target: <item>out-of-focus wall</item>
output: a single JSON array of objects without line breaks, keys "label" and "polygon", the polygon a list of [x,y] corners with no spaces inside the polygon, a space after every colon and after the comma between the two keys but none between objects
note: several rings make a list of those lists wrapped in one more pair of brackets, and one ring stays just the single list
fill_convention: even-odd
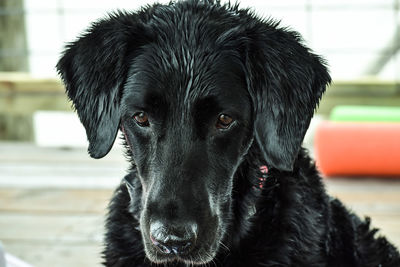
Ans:
[{"label": "out-of-focus wall", "polygon": [[[376,72],[379,78],[393,80],[400,80],[400,55],[398,51],[392,55],[395,48],[400,46],[400,32],[396,39],[394,34],[400,29],[400,0],[241,0],[241,7],[252,7],[257,14],[264,17],[272,17],[282,21],[282,24],[300,32],[309,46],[318,53],[323,55],[329,62],[332,75],[335,80],[351,80],[365,77]],[[41,76],[55,76],[54,66],[65,42],[73,40],[94,20],[104,16],[106,12],[118,9],[136,10],[140,6],[154,2],[147,0],[54,0],[25,0],[26,24],[29,48],[30,69],[33,74]],[[383,68],[377,71],[370,70],[374,62],[379,64],[379,59]]]}]

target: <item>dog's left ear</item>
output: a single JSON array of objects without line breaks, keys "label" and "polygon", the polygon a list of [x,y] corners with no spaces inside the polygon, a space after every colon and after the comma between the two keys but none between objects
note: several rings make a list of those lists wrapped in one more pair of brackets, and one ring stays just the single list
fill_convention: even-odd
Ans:
[{"label": "dog's left ear", "polygon": [[85,34],[72,43],[68,45],[56,67],[66,87],[66,91],[74,106],[85,129],[89,143],[88,151],[91,157],[100,158],[106,155],[112,147],[118,131],[120,120],[120,102],[123,87],[135,50],[145,43],[145,32],[137,14],[120,13],[113,13],[108,17],[92,24]]},{"label": "dog's left ear", "polygon": [[282,170],[290,171],[299,152],[304,137],[315,109],[324,91],[331,80],[323,60],[319,57],[310,52],[308,48],[301,44],[302,40],[297,33],[262,24],[264,25],[247,33],[246,70],[247,82],[255,109],[255,137],[266,161],[269,166]]}]

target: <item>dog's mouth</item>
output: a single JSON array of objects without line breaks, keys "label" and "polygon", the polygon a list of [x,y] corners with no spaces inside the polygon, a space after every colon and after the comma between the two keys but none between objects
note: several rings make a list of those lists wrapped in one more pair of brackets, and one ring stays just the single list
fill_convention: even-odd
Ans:
[{"label": "dog's mouth", "polygon": [[157,264],[161,264],[169,262],[182,262],[189,265],[204,265],[210,262],[215,258],[216,254],[216,246],[207,246],[195,247],[192,249],[185,248],[169,247],[159,243],[157,241],[151,240],[146,249],[146,254],[149,260]]}]

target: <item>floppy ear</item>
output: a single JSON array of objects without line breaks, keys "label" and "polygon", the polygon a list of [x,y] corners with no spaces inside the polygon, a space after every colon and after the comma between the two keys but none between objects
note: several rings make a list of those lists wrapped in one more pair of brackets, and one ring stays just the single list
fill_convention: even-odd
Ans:
[{"label": "floppy ear", "polygon": [[66,87],[66,91],[74,106],[85,129],[89,143],[88,151],[91,157],[100,158],[106,155],[112,147],[118,131],[120,119],[120,110],[119,105],[123,87],[128,71],[129,66],[134,49],[144,43],[143,27],[138,22],[137,14],[115,13],[91,25],[88,31],[75,41],[67,45],[65,50],[56,67]]},{"label": "floppy ear", "polygon": [[304,137],[315,109],[327,85],[331,80],[323,60],[310,52],[310,50],[301,44],[302,41],[298,33],[276,28],[277,25],[268,26],[264,23],[263,26],[248,32],[249,41],[246,56],[247,81],[255,108],[255,138],[268,165],[286,171],[292,170],[294,162],[299,152]]}]

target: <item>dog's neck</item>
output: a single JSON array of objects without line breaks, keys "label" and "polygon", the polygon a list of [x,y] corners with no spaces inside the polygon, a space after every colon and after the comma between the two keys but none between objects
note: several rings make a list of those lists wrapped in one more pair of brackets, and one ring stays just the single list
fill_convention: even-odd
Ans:
[{"label": "dog's neck", "polygon": [[270,171],[259,150],[257,144],[253,143],[252,147],[249,149],[248,154],[235,173],[232,194],[232,212],[235,216],[231,220],[229,229],[231,229],[230,233],[226,233],[223,243],[229,247],[235,247],[240,244],[242,239],[246,238],[249,233],[253,231],[253,225],[255,222],[255,218],[258,212],[257,207],[259,202],[267,196],[272,194],[273,190],[278,184],[278,182],[272,174],[277,171],[275,170]]}]

